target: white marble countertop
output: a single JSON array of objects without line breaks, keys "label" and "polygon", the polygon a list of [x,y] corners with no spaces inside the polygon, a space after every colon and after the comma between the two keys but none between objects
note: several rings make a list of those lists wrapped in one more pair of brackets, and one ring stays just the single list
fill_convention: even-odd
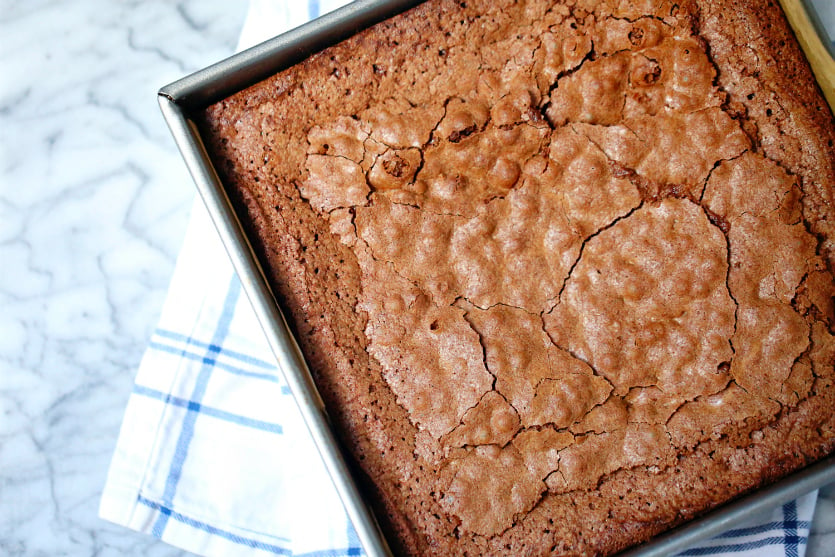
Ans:
[{"label": "white marble countertop", "polygon": [[159,315],[185,229],[195,190],[160,114],[155,93],[161,86],[233,53],[248,4],[243,1],[211,1],[0,0],[0,419],[0,556],[68,555],[169,556],[183,552],[97,518],[99,500],[136,369]]},{"label": "white marble countertop", "polygon": [[[35,0],[27,2],[0,1],[0,361],[0,555],[70,555],[169,556],[183,553],[146,536],[104,522],[97,517],[99,498],[136,367],[157,320],[185,228],[194,189],[160,115],[154,93],[162,85],[232,53],[244,16],[247,3],[210,0],[108,2],[104,0]],[[835,555],[835,486],[822,490],[808,555]]]}]

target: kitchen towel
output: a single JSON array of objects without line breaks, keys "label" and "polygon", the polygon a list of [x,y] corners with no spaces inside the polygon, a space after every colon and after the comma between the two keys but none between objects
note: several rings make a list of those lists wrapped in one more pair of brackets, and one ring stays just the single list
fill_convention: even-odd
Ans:
[{"label": "kitchen towel", "polygon": [[[298,555],[332,557],[364,553],[283,379],[252,310],[202,203],[197,199],[158,326],[141,361],[101,501],[100,517],[150,535],[199,555],[226,556]],[[681,555],[803,556],[817,496],[815,491],[687,551]],[[252,0],[238,48],[246,48],[346,2]]]}]

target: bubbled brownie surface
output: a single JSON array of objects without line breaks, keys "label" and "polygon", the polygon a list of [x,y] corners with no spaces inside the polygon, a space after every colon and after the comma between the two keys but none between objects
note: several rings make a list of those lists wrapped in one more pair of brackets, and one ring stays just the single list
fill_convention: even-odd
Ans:
[{"label": "bubbled brownie surface", "polygon": [[774,2],[631,0],[543,2],[456,2],[436,0],[382,23],[208,109],[201,124],[213,155],[345,442],[396,551],[411,554],[610,554],[830,453],[835,445],[832,246],[833,120]]}]

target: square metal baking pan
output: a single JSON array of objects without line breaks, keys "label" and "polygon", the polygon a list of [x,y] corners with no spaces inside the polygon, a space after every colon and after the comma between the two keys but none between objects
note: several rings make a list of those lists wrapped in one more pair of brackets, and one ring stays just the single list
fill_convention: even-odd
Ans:
[{"label": "square metal baking pan", "polygon": [[[260,81],[353,34],[419,4],[422,0],[358,0],[342,8],[166,86],[158,92],[161,110],[241,281],[306,423],[367,554],[373,557],[391,555],[391,551],[378,524],[355,481],[332,428],[326,410],[301,352],[276,302],[265,275],[206,150],[193,117],[211,104]],[[742,497],[624,553],[632,557],[658,557],[684,550],[701,540],[719,534],[756,513],[772,508],[835,480],[835,456],[831,456],[780,481]],[[805,50],[824,48],[799,0],[781,0]],[[826,55],[808,55],[830,104],[835,103],[835,89],[831,88],[835,64],[827,51]]]}]

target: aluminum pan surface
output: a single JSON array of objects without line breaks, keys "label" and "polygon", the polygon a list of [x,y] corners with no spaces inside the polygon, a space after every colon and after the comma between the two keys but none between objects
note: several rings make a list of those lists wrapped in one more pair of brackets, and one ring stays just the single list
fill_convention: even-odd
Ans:
[{"label": "aluminum pan surface", "polygon": [[[390,555],[390,550],[368,506],[364,501],[333,433],[325,409],[300,350],[292,336],[225,190],[210,160],[196,126],[190,119],[190,115],[289,66],[376,23],[419,4],[423,0],[358,0],[336,11],[163,87],[159,92],[162,111],[250,300],[330,474],[367,553],[372,557]],[[626,557],[658,557],[686,549],[699,541],[717,534],[743,521],[752,514],[778,505],[835,480],[835,457],[830,457],[777,482],[742,497],[622,554]]]}]

